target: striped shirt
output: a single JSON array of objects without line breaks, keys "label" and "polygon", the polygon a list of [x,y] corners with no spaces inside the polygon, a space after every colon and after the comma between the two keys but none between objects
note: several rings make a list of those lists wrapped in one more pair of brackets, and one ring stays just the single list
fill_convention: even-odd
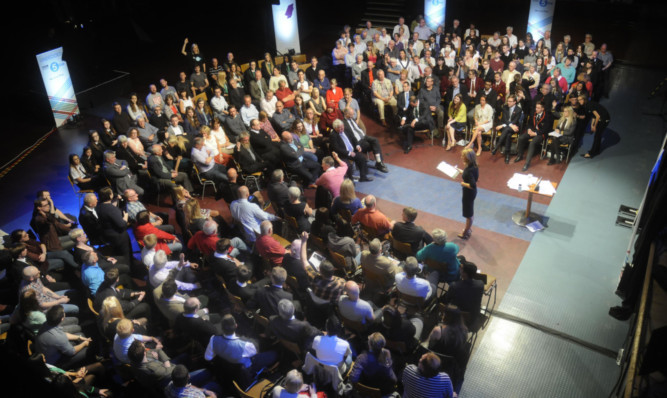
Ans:
[{"label": "striped shirt", "polygon": [[423,377],[419,372],[417,365],[412,364],[405,367],[402,377],[404,388],[403,398],[439,398],[444,397],[448,398],[453,396],[453,387],[449,376],[445,372],[440,372],[437,376],[430,378]]}]

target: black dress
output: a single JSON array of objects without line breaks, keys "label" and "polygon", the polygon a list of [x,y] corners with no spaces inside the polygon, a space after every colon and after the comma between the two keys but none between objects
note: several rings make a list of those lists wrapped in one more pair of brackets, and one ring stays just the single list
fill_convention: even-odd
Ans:
[{"label": "black dress", "polygon": [[468,218],[473,217],[474,213],[474,202],[477,192],[476,183],[479,177],[479,171],[477,167],[468,165],[463,171],[462,176],[463,181],[469,184],[471,188],[462,187],[462,212],[464,218]]}]

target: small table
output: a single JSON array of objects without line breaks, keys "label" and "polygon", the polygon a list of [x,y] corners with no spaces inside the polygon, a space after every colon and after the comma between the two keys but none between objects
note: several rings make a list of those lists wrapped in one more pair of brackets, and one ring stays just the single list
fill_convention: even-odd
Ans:
[{"label": "small table", "polygon": [[[527,191],[528,195],[526,210],[521,210],[516,212],[512,215],[512,219],[517,225],[521,226],[525,226],[536,220],[540,220],[542,217],[531,212],[532,203],[533,199],[533,195],[536,194],[550,197],[554,195],[550,195],[544,194],[539,191],[535,191],[536,184],[532,184]],[[558,187],[556,182],[551,182],[554,188],[554,189]]]}]

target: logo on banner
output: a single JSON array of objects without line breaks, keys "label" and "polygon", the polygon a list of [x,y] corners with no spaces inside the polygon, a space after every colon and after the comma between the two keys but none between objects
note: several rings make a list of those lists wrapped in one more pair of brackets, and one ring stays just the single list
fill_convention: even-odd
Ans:
[{"label": "logo on banner", "polygon": [[294,4],[290,4],[287,8],[285,14],[286,18],[289,19],[292,17],[294,9]]},{"label": "logo on banner", "polygon": [[59,66],[57,62],[52,62],[50,65],[50,70],[53,72],[57,72],[59,70]]},{"label": "logo on banner", "polygon": [[443,3],[444,0],[432,0],[432,5],[437,6]]},{"label": "logo on banner", "polygon": [[549,4],[548,0],[539,0],[539,5],[542,7],[547,7]]}]

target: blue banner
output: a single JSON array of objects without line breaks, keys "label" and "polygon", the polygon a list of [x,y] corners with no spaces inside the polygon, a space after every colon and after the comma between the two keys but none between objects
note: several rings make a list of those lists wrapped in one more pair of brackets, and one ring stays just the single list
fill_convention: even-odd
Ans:
[{"label": "blue banner", "polygon": [[527,31],[532,34],[535,41],[539,40],[540,38],[544,37],[544,32],[552,28],[553,17],[556,0],[531,0]]},{"label": "blue banner", "polygon": [[63,48],[59,48],[36,55],[37,60],[55,120],[56,127],[60,127],[71,117],[80,113],[77,101],[66,62],[62,60]]},{"label": "blue banner", "polygon": [[445,18],[445,14],[446,0],[425,0],[424,5],[424,16],[427,26],[435,32],[438,26],[442,25],[444,28]]},{"label": "blue banner", "polygon": [[300,53],[300,41],[299,37],[296,4],[296,0],[280,0],[280,5],[272,5],[273,18],[276,44],[276,49],[282,53],[286,53],[290,49],[294,49],[296,53]]}]

